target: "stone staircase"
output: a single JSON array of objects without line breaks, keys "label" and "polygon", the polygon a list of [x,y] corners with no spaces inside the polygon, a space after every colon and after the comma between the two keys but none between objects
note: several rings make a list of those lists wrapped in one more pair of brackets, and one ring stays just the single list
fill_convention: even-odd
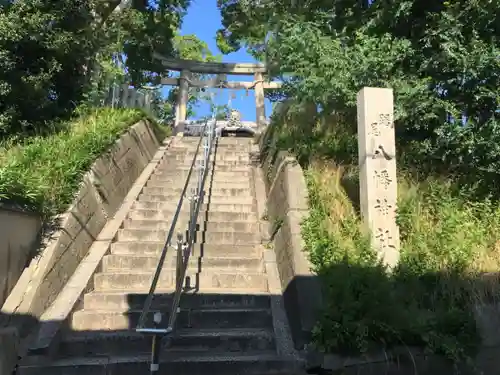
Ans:
[{"label": "stone staircase", "polygon": [[[199,228],[194,253],[191,257],[186,277],[186,292],[181,299],[175,334],[163,343],[159,374],[193,375],[198,374],[256,374],[296,374],[297,363],[294,358],[279,355],[280,337],[276,333],[276,316],[273,320],[272,298],[263,257],[265,249],[261,245],[255,192],[251,162],[251,138],[219,138],[211,158],[205,187],[206,195],[199,217]],[[55,356],[51,359],[27,358],[18,369],[18,374],[135,374],[148,374],[152,338],[134,332],[145,299],[196,148],[198,137],[185,137],[174,140],[130,211],[102,263],[100,272],[94,274],[94,289],[85,294],[79,310],[73,312]],[[174,249],[169,249],[146,325],[152,328],[152,315],[157,311],[164,313],[163,320],[166,326],[174,291],[176,255]],[[186,230],[189,204],[186,200],[176,228],[181,231]]]}]

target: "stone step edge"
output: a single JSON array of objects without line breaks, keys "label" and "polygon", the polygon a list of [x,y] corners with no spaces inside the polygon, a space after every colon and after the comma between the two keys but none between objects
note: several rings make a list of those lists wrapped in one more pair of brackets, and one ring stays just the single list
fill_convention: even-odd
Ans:
[{"label": "stone step edge", "polygon": [[[155,230],[161,230],[165,226],[168,230],[171,225],[171,220],[166,220],[146,218],[143,219],[126,217],[128,218],[124,220],[124,226],[120,229],[142,229],[136,227],[142,224],[146,226],[156,224]],[[258,225],[259,223],[256,219],[253,221],[245,221],[237,220],[231,221],[205,220],[198,217],[197,224],[201,226],[211,226],[215,225],[219,226],[226,225],[229,227],[236,225]],[[178,219],[177,224],[181,223],[188,225],[188,220],[183,219],[184,221]],[[125,221],[126,223],[127,226],[125,226]]]},{"label": "stone step edge", "polygon": [[[247,244],[243,245],[235,244],[209,244],[204,243],[202,244],[198,243],[195,243],[193,248],[197,249],[201,246],[215,246],[219,247],[224,246],[231,247],[246,248],[250,248],[254,249],[259,246],[261,245],[259,244]],[[141,243],[147,243],[148,247],[150,245],[154,245],[159,246],[158,252],[162,250],[160,249],[165,245],[165,241],[141,241]],[[111,247],[112,246],[116,244],[122,245],[120,244],[125,244],[138,243],[135,241],[115,241],[111,243]]]},{"label": "stone step edge", "polygon": [[[225,338],[254,337],[265,337],[274,338],[273,330],[260,328],[229,328],[207,329],[183,329],[176,329],[176,335],[185,338],[211,337],[215,337],[219,336]],[[130,330],[98,331],[83,331],[81,332],[75,331],[65,334],[62,339],[62,343],[68,343],[92,340],[95,339],[106,339],[110,338],[115,339],[136,338],[147,337],[149,336],[132,329]]]},{"label": "stone step edge", "polygon": [[[154,211],[155,213],[160,212],[160,213],[164,212],[169,214],[169,215],[173,217],[175,213],[175,209],[169,210],[170,209],[156,210],[141,208],[131,208],[128,213],[132,213],[139,212],[137,213]],[[209,209],[201,210],[200,208],[199,216],[204,215],[210,215],[213,213],[217,215],[223,214],[225,212],[223,211],[210,211]],[[253,216],[257,221],[257,213],[255,212],[244,212],[240,214],[244,214],[249,216]],[[180,212],[184,214],[186,214],[190,211],[186,207],[186,210],[181,210]],[[142,220],[150,220],[148,219],[139,219]],[[159,219],[155,219],[153,220],[157,220]],[[247,221],[243,221],[241,222],[245,222]]]},{"label": "stone step edge", "polygon": [[[203,260],[207,260],[234,261],[257,261],[261,262],[264,259],[260,256],[249,256],[245,257],[234,255],[236,256],[226,256],[220,257],[212,255],[213,256],[206,256],[200,257],[196,255],[190,256],[190,261],[195,262],[199,262],[201,258],[202,268],[207,268],[207,265],[203,265]],[[158,260],[158,256],[151,255],[145,254],[113,254],[111,253],[106,255],[106,257],[125,257],[131,259],[131,260],[148,258]],[[166,254],[165,262],[169,261],[173,261],[177,259],[177,254],[173,251]],[[105,265],[107,269],[120,269],[117,267],[110,267],[109,265]],[[169,267],[165,266],[161,269],[168,270]],[[155,270],[157,267],[152,267],[151,269]],[[212,269],[209,266],[208,269]],[[149,268],[146,269],[150,270]]]},{"label": "stone step edge", "polygon": [[[229,295],[256,296],[260,296],[269,297],[271,296],[270,292],[260,292],[256,294],[248,294],[247,292],[252,289],[238,288],[202,288],[201,291],[187,291],[183,293],[186,295],[197,295],[201,296],[206,295],[216,295],[220,294]],[[148,293],[150,289],[144,289],[144,292],[139,292],[136,290],[132,293],[128,290],[97,291],[92,291],[86,294],[114,295],[144,295],[144,298]],[[163,289],[158,288],[153,295],[159,295],[172,294],[175,292],[175,288]]]},{"label": "stone step edge", "polygon": [[[202,210],[207,212],[207,205],[214,206],[232,206],[236,205],[249,206],[253,206],[256,201],[254,198],[251,203],[247,201],[248,202],[242,203],[235,203],[205,202],[202,205],[202,207],[206,207]],[[166,206],[172,206],[177,207],[178,203],[178,201],[171,201],[167,202],[157,201],[153,201],[139,198],[135,203],[157,203],[162,204]],[[184,210],[188,210],[190,206],[186,205],[182,207],[181,212]],[[133,210],[138,208],[132,208],[132,210]]]},{"label": "stone step edge", "polygon": [[[215,267],[207,270],[207,272],[203,272],[204,275],[209,275],[215,273],[221,275],[237,274],[240,275],[252,276],[267,277],[267,275],[263,272],[251,272],[247,271],[235,270],[235,272],[231,272],[226,269],[216,268]],[[139,275],[143,275],[152,276],[152,272],[148,271],[139,270],[132,272],[129,270],[124,270],[124,272],[115,272],[117,271],[109,272],[100,272],[97,274],[106,276],[111,275],[132,275],[136,276]],[[162,271],[172,272],[176,271],[175,267],[167,267],[162,269]],[[251,290],[252,288],[247,289]]]},{"label": "stone step edge", "polygon": [[[191,353],[188,351],[178,351],[176,358],[167,358],[163,355],[160,359],[160,363],[185,362],[208,363],[217,362],[243,363],[247,362],[251,363],[265,361],[277,361],[285,363],[295,364],[297,362],[281,357],[273,351],[254,352],[233,354],[225,354],[214,355],[209,352],[204,355],[200,353]],[[56,360],[49,363],[38,363],[37,358],[33,358],[35,363],[30,364],[26,363],[19,366],[21,369],[33,367],[38,368],[70,367],[91,366],[109,366],[115,364],[138,363],[142,363],[146,364],[150,363],[150,355],[146,355],[132,356],[113,356],[105,357],[101,356],[91,357],[77,357],[61,359]]]},{"label": "stone step edge", "polygon": [[[181,311],[189,311],[198,313],[203,314],[232,313],[237,314],[242,312],[255,313],[272,313],[270,308],[216,308],[208,309],[210,308],[183,309],[181,306]],[[128,315],[137,314],[137,315],[142,313],[142,309],[116,310],[95,310],[91,309],[87,310],[83,309],[74,312],[73,315],[80,317],[89,315],[93,316],[94,315]],[[163,310],[157,309],[150,309],[148,313],[164,312]]]}]

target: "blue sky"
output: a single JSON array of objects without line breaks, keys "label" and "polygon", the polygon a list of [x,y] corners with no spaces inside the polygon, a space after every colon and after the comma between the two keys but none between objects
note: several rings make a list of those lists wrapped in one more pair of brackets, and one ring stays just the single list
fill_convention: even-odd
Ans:
[{"label": "blue sky", "polygon": [[[215,35],[217,30],[222,27],[221,22],[221,16],[216,4],[216,0],[193,0],[187,15],[184,19],[181,31],[181,35],[190,34],[196,34],[198,38],[206,42],[213,54],[220,54],[215,41]],[[255,102],[253,90],[249,90],[247,97],[245,90],[229,90],[225,89],[216,91],[216,101],[218,105],[228,104],[229,96],[233,94],[237,97],[231,100],[231,104],[233,108],[241,111],[243,120],[253,121],[256,119],[255,106]],[[222,57],[224,62],[254,62],[255,60],[243,49],[239,51]],[[197,117],[206,115],[210,112],[208,106],[201,106],[196,111]],[[228,76],[228,79],[244,81],[253,81],[253,76]],[[271,115],[271,103],[266,99],[266,116]]]}]

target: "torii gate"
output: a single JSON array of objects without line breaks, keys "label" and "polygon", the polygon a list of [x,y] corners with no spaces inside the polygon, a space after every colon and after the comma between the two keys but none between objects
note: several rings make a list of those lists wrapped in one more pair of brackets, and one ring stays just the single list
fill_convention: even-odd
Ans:
[{"label": "torii gate", "polygon": [[[201,62],[189,60],[166,58],[154,52],[153,57],[161,61],[164,67],[170,70],[181,71],[180,78],[162,78],[161,84],[166,85],[179,86],[179,90],[176,109],[175,128],[176,132],[182,132],[186,119],[188,96],[189,86],[203,88],[254,89],[255,94],[256,114],[256,122],[258,129],[265,124],[264,89],[276,89],[281,87],[281,82],[270,82],[264,80],[264,75],[267,71],[266,65],[258,63],[233,63]],[[227,74],[236,75],[254,75],[254,82],[231,81],[227,81]],[[210,80],[191,80],[191,73],[217,74],[217,78]]]}]

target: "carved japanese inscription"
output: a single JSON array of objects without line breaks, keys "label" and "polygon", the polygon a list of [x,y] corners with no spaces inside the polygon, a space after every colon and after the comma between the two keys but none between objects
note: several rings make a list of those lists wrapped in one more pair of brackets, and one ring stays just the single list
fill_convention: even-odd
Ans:
[{"label": "carved japanese inscription", "polygon": [[361,215],[367,229],[371,233],[372,245],[388,268],[394,267],[399,259],[399,229],[396,223],[397,187],[395,149],[395,138],[393,114],[393,95],[391,89],[370,88],[366,87],[359,92],[357,100],[358,114],[358,138],[360,177],[360,199]]},{"label": "carved japanese inscription", "polygon": [[377,228],[377,230],[375,234],[375,238],[378,240],[379,244],[380,247],[384,250],[388,248],[395,248],[395,246],[393,242],[393,238],[389,230],[381,228]]},{"label": "carved japanese inscription", "polygon": [[390,185],[393,181],[391,178],[387,169],[382,169],[384,170],[375,170],[374,173],[374,179],[375,177],[377,187],[387,190]]},{"label": "carved japanese inscription", "polygon": [[386,199],[388,198],[384,198],[382,199],[376,199],[376,204],[374,207],[380,214],[384,216],[388,216],[393,210],[394,206]]}]

